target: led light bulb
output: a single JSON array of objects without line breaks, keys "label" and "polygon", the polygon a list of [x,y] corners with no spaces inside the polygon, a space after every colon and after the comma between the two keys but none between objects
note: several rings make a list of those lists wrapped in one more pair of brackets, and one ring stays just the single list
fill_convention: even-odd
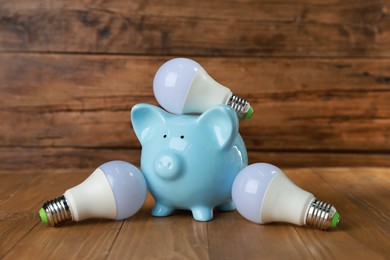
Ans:
[{"label": "led light bulb", "polygon": [[278,167],[265,163],[257,163],[248,166],[241,170],[234,182],[232,188],[232,199],[238,211],[241,215],[249,220],[259,224],[263,224],[271,222],[286,222],[298,225],[306,225],[315,227],[324,230],[335,228],[339,222],[340,216],[336,209],[331,205],[318,200],[310,193],[298,187],[290,180],[286,176]]},{"label": "led light bulb", "polygon": [[190,59],[184,58],[176,58],[168,61],[159,68],[154,78],[153,87],[155,97],[161,106],[166,110],[172,113],[177,114],[202,113],[215,105],[224,104],[231,106],[237,113],[239,119],[250,119],[254,111],[247,101],[233,94],[231,90],[212,79],[204,69],[196,62]]},{"label": "led light bulb", "polygon": [[80,221],[92,218],[99,218],[114,219],[118,220],[127,218],[135,214],[142,206],[146,198],[147,188],[145,180],[141,172],[133,165],[127,162],[121,161],[110,161],[100,166],[82,183],[68,190],[61,196],[55,199],[47,201],[39,211],[42,222],[54,226],[70,221]]}]

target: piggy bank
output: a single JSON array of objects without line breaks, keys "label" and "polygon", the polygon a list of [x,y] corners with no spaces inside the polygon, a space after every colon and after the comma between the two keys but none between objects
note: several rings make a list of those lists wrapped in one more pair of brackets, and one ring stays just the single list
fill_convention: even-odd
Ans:
[{"label": "piggy bank", "polygon": [[194,219],[201,221],[212,220],[214,207],[224,211],[235,210],[231,197],[231,190],[233,181],[241,169],[247,165],[247,153],[245,145],[238,131],[238,120],[235,110],[225,105],[221,105],[211,108],[199,116],[183,115],[173,115],[155,106],[147,104],[136,104],[131,111],[131,119],[134,131],[142,146],[141,161],[141,170],[145,177],[150,192],[156,201],[152,211],[152,216],[169,216],[177,209],[191,210]]}]

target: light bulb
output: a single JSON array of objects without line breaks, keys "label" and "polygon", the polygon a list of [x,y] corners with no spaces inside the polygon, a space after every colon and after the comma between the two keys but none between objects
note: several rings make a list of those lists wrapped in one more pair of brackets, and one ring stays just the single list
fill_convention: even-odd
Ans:
[{"label": "light bulb", "polygon": [[127,218],[135,214],[142,206],[146,197],[147,188],[145,180],[140,170],[130,163],[122,161],[110,161],[100,166],[82,183],[68,190],[61,196],[55,199],[47,201],[39,211],[42,222],[54,226],[70,221],[80,221],[92,218],[99,218],[114,219],[118,220]]},{"label": "light bulb", "polygon": [[161,106],[166,110],[175,114],[181,114],[202,113],[215,105],[224,104],[231,106],[237,113],[239,119],[249,119],[252,115],[254,111],[247,101],[233,94],[230,89],[220,84],[210,77],[206,71],[196,62],[190,59],[184,58],[176,58],[168,61],[159,68],[154,78],[153,87],[154,95]]},{"label": "light bulb", "polygon": [[271,222],[286,222],[298,225],[306,225],[315,227],[324,230],[335,228],[339,222],[340,216],[336,209],[331,205],[318,200],[310,193],[298,187],[277,167],[266,163],[257,163],[248,166],[241,170],[234,182],[232,188],[232,199],[238,211],[241,215],[249,220],[259,224],[263,224]]}]

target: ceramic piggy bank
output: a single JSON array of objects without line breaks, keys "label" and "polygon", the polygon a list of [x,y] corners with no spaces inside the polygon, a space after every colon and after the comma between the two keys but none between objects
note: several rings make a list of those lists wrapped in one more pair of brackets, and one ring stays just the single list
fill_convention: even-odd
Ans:
[{"label": "ceramic piggy bank", "polygon": [[191,210],[194,218],[199,221],[207,221],[213,219],[213,211],[215,207],[221,210],[227,211],[236,209],[231,199],[231,189],[233,181],[241,169],[247,165],[247,152],[243,141],[238,131],[238,119],[234,110],[226,105],[222,105],[211,108],[199,116],[181,115],[173,115],[155,106],[146,104],[137,104],[132,108],[131,119],[135,133],[142,146],[141,163],[141,169],[146,179],[150,191],[156,202],[152,211],[152,216],[168,216],[176,209],[184,209]]}]

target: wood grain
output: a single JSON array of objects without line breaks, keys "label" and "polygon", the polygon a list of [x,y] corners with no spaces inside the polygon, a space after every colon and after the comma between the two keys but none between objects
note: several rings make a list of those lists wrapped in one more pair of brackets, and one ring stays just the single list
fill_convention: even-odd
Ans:
[{"label": "wood grain", "polygon": [[[296,184],[306,190],[311,192],[320,199],[326,202],[333,203],[342,216],[340,228],[346,232],[336,237],[324,237],[315,232],[308,232],[297,228],[298,232],[306,243],[310,243],[313,246],[309,249],[313,254],[320,255],[324,258],[336,256],[348,251],[351,258],[372,258],[379,259],[381,255],[388,251],[389,232],[388,223],[385,210],[390,205],[382,200],[390,193],[389,178],[384,175],[387,169],[375,169],[373,175],[366,173],[371,172],[370,168],[363,168],[349,169],[338,168],[334,169],[323,169],[305,169],[290,173],[288,172],[288,176],[294,180]],[[375,243],[364,235],[368,233],[375,237],[380,241],[388,241],[384,243]],[[375,187],[375,192],[369,192],[372,188],[361,183],[378,183]],[[367,204],[381,206],[367,210]],[[365,195],[361,194],[362,188],[367,191]],[[357,245],[361,250],[356,250]],[[365,181],[369,179],[374,181]]]},{"label": "wood grain", "polygon": [[[365,158],[359,154],[368,154],[367,160],[378,154],[373,161],[389,166],[387,158],[390,152],[390,61],[386,59],[381,60],[359,59],[304,59],[196,58],[215,79],[231,88],[234,93],[248,99],[256,111],[252,119],[241,123],[240,130],[249,151],[272,154],[283,153],[297,153],[296,158],[304,158],[300,154],[317,153],[321,156],[329,154],[327,161],[332,163],[340,153],[341,158],[356,154],[359,165],[364,166]],[[61,152],[71,149],[139,149],[140,145],[131,128],[129,113],[132,106],[138,102],[156,104],[152,90],[152,81],[155,73],[161,64],[170,58],[144,56],[134,57],[122,56],[23,54],[0,54],[0,89],[1,93],[0,120],[0,148],[43,148]],[[346,164],[356,161],[351,157]]]},{"label": "wood grain", "polygon": [[[154,201],[150,195],[147,199],[146,205],[140,213],[128,220],[124,222],[123,226],[109,255],[109,259],[153,259],[157,258],[162,259],[209,259],[208,228],[206,222],[198,222],[193,220],[191,214],[187,211],[177,213],[171,217],[151,218],[150,214]],[[145,233],[146,229],[149,234]]]},{"label": "wood grain", "polygon": [[[16,242],[23,238],[37,223],[37,216],[33,214],[28,210],[32,210],[31,206],[37,206],[36,196],[31,196],[32,199],[27,198],[25,191],[33,191],[32,187],[29,189],[30,185],[36,181],[40,176],[25,176],[22,178],[17,178],[10,174],[1,175],[0,188],[0,203],[1,207],[0,216],[0,258],[14,246]],[[34,205],[29,205],[30,202]]]},{"label": "wood grain", "polygon": [[236,212],[229,212],[217,214],[215,220],[208,223],[210,250],[210,259],[260,259],[274,257],[277,255],[279,259],[307,259],[311,258],[310,253],[299,234],[295,231],[293,226],[282,224],[257,225],[243,218]]},{"label": "wood grain", "polygon": [[213,221],[207,222],[196,222],[189,211],[180,211],[169,217],[157,218],[149,215],[154,202],[149,195],[143,208],[134,216],[124,221],[96,220],[88,220],[56,228],[48,227],[38,221],[37,211],[46,199],[58,196],[87,177],[93,169],[83,169],[72,173],[70,169],[42,170],[32,169],[26,174],[0,172],[0,255],[2,259],[47,258],[142,259],[235,259],[239,258],[252,259],[263,257],[268,259],[313,258],[318,259],[327,258],[386,259],[390,252],[389,226],[389,215],[390,205],[386,199],[390,194],[389,168],[282,168],[286,175],[298,186],[314,194],[318,199],[334,204],[342,216],[339,227],[329,232],[282,223],[273,223],[265,225],[257,225],[243,218],[236,212],[215,212]]},{"label": "wood grain", "polygon": [[[4,172],[8,173],[12,172],[20,174],[29,173],[35,169],[43,169],[53,171],[54,174],[57,169],[67,169],[70,175],[73,171],[76,173],[80,170],[97,167],[105,162],[113,160],[122,160],[130,162],[139,167],[141,154],[140,149],[121,149],[117,148],[113,149],[96,148],[46,148],[38,147],[36,148],[0,148],[0,156],[1,160],[0,169],[0,173]],[[300,152],[294,151],[288,152],[248,151],[249,163],[264,162],[270,163],[282,167],[325,167],[330,166],[337,167],[351,165],[355,167],[374,166],[382,165],[389,167],[390,155],[386,154],[348,153],[342,153],[332,152],[328,153],[312,152]]]},{"label": "wood grain", "polygon": [[119,1],[30,1],[12,2],[2,1],[0,12],[0,51],[10,51],[108,53],[162,55],[252,56],[352,56],[357,57],[366,56],[389,57],[390,53],[388,46],[390,39],[388,32],[390,28],[389,3],[385,1],[340,1],[259,1],[255,0],[245,1],[185,1]]}]

